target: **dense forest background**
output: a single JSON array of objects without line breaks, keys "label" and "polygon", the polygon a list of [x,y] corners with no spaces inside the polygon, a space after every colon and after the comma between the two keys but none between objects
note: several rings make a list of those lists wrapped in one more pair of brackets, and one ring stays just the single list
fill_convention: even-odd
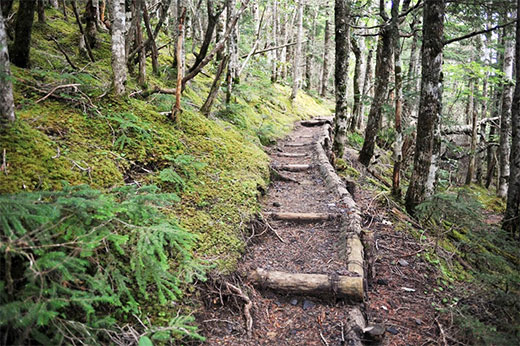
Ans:
[{"label": "dense forest background", "polygon": [[232,274],[252,235],[249,224],[260,215],[259,197],[265,192],[273,175],[265,149],[290,132],[295,120],[334,115],[334,141],[330,158],[339,173],[377,194],[377,202],[400,210],[393,226],[411,232],[424,249],[417,254],[438,268],[437,287],[431,287],[442,303],[432,307],[449,325],[439,326],[445,344],[517,344],[520,337],[520,257],[520,110],[518,8],[516,1],[368,0],[0,0],[0,253],[0,344],[114,343],[118,345],[204,341],[194,317],[200,305],[202,283]]}]

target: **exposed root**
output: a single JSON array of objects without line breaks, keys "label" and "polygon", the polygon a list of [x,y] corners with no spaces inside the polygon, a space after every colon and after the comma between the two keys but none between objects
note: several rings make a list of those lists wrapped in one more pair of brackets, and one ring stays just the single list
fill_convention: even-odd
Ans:
[{"label": "exposed root", "polygon": [[244,314],[246,321],[246,328],[248,336],[251,336],[252,333],[253,321],[250,311],[253,305],[249,297],[238,287],[228,282],[224,283],[228,289],[236,294],[245,301],[244,310]]}]

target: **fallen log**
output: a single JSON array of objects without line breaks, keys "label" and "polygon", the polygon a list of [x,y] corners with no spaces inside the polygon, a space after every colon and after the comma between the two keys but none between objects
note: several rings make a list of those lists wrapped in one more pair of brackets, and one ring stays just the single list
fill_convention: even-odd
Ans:
[{"label": "fallen log", "polygon": [[306,171],[312,168],[312,165],[306,164],[287,164],[289,165],[284,165],[276,166],[275,169],[292,172],[299,172]]},{"label": "fallen log", "polygon": [[289,273],[278,271],[269,271],[261,268],[258,268],[250,273],[249,277],[252,282],[257,285],[275,290],[305,295],[317,295],[321,296],[326,295],[345,297],[358,301],[363,300],[363,277],[351,277],[334,274],[329,275],[325,274],[315,274]]},{"label": "fallen log", "polygon": [[321,126],[327,124],[332,125],[332,121],[330,119],[318,118],[317,119],[309,120],[305,120],[300,122],[301,125],[307,127]]},{"label": "fallen log", "polygon": [[310,142],[308,143],[286,143],[285,146],[288,147],[302,147],[313,144]]},{"label": "fallen log", "polygon": [[298,222],[321,222],[333,220],[339,216],[335,214],[323,213],[302,213],[280,212],[272,212],[265,214],[275,220],[287,221]]},{"label": "fallen log", "polygon": [[306,157],[309,155],[306,153],[294,153],[284,152],[281,152],[277,153],[277,156],[284,157],[289,157],[293,158],[302,157]]}]

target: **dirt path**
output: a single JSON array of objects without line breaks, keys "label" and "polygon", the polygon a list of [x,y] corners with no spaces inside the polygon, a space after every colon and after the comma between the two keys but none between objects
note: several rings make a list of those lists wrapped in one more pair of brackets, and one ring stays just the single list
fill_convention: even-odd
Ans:
[{"label": "dirt path", "polygon": [[[349,344],[349,318],[353,303],[334,297],[300,296],[267,289],[255,288],[246,277],[257,268],[295,273],[315,273],[331,275],[349,275],[346,263],[344,236],[340,233],[340,222],[336,219],[314,223],[299,223],[273,220],[263,216],[272,228],[266,227],[256,227],[249,247],[238,270],[239,278],[237,283],[248,296],[252,304],[253,329],[247,333],[243,311],[244,299],[231,294],[229,287],[222,287],[207,307],[202,320],[203,333],[207,338],[206,344],[211,345],[338,345]],[[338,198],[326,189],[322,176],[317,168],[312,143],[316,141],[321,131],[321,127],[304,127],[296,124],[294,132],[269,152],[274,167],[297,164],[314,165],[307,171],[282,173],[296,181],[274,181],[262,202],[264,215],[270,212],[321,213],[340,214],[344,211]],[[285,153],[307,155],[300,157],[285,157]],[[235,300],[236,304],[229,304],[229,300]]]}]

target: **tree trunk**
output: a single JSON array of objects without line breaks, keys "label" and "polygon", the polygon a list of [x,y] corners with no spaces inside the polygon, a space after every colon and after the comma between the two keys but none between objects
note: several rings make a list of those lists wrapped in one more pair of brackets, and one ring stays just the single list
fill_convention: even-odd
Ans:
[{"label": "tree trunk", "polygon": [[297,25],[296,46],[294,54],[293,67],[293,84],[290,99],[293,100],[296,98],[299,87],[300,89],[301,79],[301,75],[300,66],[302,55],[302,50],[303,28],[303,16],[304,0],[298,0],[297,11],[298,21]]},{"label": "tree trunk", "polygon": [[410,25],[412,32],[412,40],[410,50],[410,58],[408,67],[406,88],[407,86],[407,94],[412,95],[404,99],[403,106],[403,117],[409,121],[411,121],[413,115],[416,111],[418,102],[415,101],[415,96],[418,89],[417,87],[418,73],[417,69],[418,69],[417,63],[418,57],[417,58],[418,44],[418,34],[419,30],[415,29],[415,19]]},{"label": "tree trunk", "polygon": [[229,58],[228,69],[226,78],[227,82],[226,93],[226,104],[230,104],[233,90],[233,85],[239,81],[237,80],[239,65],[238,58],[239,60],[238,43],[238,23],[233,26],[232,23],[233,16],[236,15],[235,6],[236,8],[236,0],[228,0],[227,9],[227,30],[231,29],[231,34],[228,41],[228,54]]},{"label": "tree trunk", "polygon": [[[509,183],[507,199],[507,204],[504,218],[503,227],[511,233],[514,238],[520,235],[520,67],[520,21],[516,22],[516,42],[515,46],[516,74],[516,84],[514,92],[512,111],[512,141],[510,162],[511,168],[509,179]],[[520,0],[517,3],[517,18],[520,18]]]},{"label": "tree trunk", "polygon": [[325,23],[324,38],[323,64],[321,77],[320,84],[321,85],[320,94],[321,97],[325,97],[327,94],[327,90],[329,70],[329,54],[330,38],[331,34],[330,31],[329,12],[329,8],[327,7],[325,16],[327,18]]},{"label": "tree trunk", "polygon": [[[279,22],[278,15],[278,0],[273,0],[273,10],[272,8],[273,16],[272,36],[272,40],[274,47],[278,46],[279,41],[278,40],[278,20]],[[276,49],[274,53],[274,57],[272,63],[271,80],[274,84],[278,79],[278,66],[280,59],[280,50]]]},{"label": "tree trunk", "polygon": [[392,52],[392,38],[390,29],[387,25],[381,28],[380,37],[378,44],[376,63],[375,87],[374,96],[371,106],[365,131],[364,143],[359,156],[359,160],[363,165],[368,166],[374,153],[376,137],[379,131],[383,105],[386,99],[387,90],[390,73],[392,67],[390,63]]},{"label": "tree trunk", "polygon": [[[483,185],[484,164],[485,152],[483,151],[478,153],[476,157],[476,181],[478,185]],[[482,101],[481,106],[481,112],[480,119],[487,119],[487,108],[488,86],[488,82],[489,74],[486,74],[483,85]],[[486,124],[482,124],[480,127],[480,134],[479,141],[487,145],[486,136],[485,136],[487,128]]]},{"label": "tree trunk", "polygon": [[[14,0],[1,0],[0,3],[0,5],[3,17],[6,18],[7,18],[11,10]],[[5,23],[4,26],[5,28]]]},{"label": "tree trunk", "polygon": [[359,117],[361,117],[361,75],[362,59],[361,50],[359,46],[358,39],[353,36],[350,41],[352,50],[355,56],[355,63],[353,83],[354,102],[353,104],[352,113],[353,115],[350,124],[350,131],[355,131],[359,122]]},{"label": "tree trunk", "polygon": [[204,115],[209,116],[211,112],[211,109],[220,89],[221,82],[221,78],[223,73],[226,68],[229,61],[229,56],[225,56],[220,62],[219,66],[217,71],[208,96],[200,110]]},{"label": "tree trunk", "polygon": [[146,51],[145,46],[143,43],[143,36],[141,23],[142,15],[142,8],[144,5],[145,0],[134,0],[136,4],[134,4],[136,11],[136,46],[143,46],[138,54],[139,73],[138,74],[138,84],[144,88],[146,83]]},{"label": "tree trunk", "polygon": [[20,1],[16,19],[15,30],[15,38],[10,53],[11,62],[15,65],[22,68],[26,68],[29,66],[30,50],[31,36],[36,0],[23,0],[25,1]]},{"label": "tree trunk", "polygon": [[58,9],[59,7],[58,0],[50,0],[50,2],[51,6],[55,9]]},{"label": "tree trunk", "polygon": [[393,0],[392,5],[392,36],[394,59],[395,98],[395,127],[396,137],[393,150],[394,162],[392,184],[392,193],[395,197],[400,198],[401,194],[400,182],[401,168],[403,158],[402,151],[403,147],[402,114],[402,101],[403,97],[402,88],[402,69],[400,51],[401,53],[401,48],[399,30],[399,10],[400,0]]},{"label": "tree trunk", "polygon": [[92,3],[99,0],[89,0],[86,5],[85,12],[86,26],[85,33],[87,38],[87,42],[91,48],[95,48],[97,45],[97,22],[98,22],[97,18],[96,7]]},{"label": "tree trunk", "polygon": [[186,8],[182,8],[178,23],[177,38],[176,54],[177,66],[177,71],[176,98],[172,111],[172,118],[173,122],[177,122],[179,120],[179,116],[181,112],[181,95],[184,83],[183,84],[184,74],[183,54],[184,32],[184,24],[186,12]]},{"label": "tree trunk", "polygon": [[478,90],[478,85],[476,85],[472,88],[470,98],[472,104],[470,108],[471,108],[471,119],[470,123],[472,127],[471,137],[470,152],[468,167],[466,177],[465,184],[469,185],[472,183],[475,170],[476,158],[476,152],[478,139],[477,128],[478,114],[476,104],[476,98],[473,94],[473,90]]},{"label": "tree trunk", "polygon": [[112,53],[112,67],[114,91],[116,95],[121,95],[125,93],[125,85],[127,77],[127,68],[125,52],[125,29],[126,21],[125,4],[124,0],[115,0],[110,1],[111,7],[111,31],[112,43],[111,47]]},{"label": "tree trunk", "polygon": [[45,10],[45,4],[44,0],[38,0],[37,7],[38,22],[43,24],[46,23]]},{"label": "tree trunk", "polygon": [[64,16],[64,20],[67,21],[68,21],[68,17],[66,5],[66,0],[61,0],[62,11]]},{"label": "tree trunk", "polygon": [[158,51],[155,39],[150,22],[150,18],[147,6],[146,1],[142,1],[142,5],[143,17],[148,38],[151,44],[151,51],[152,69],[154,74],[159,75],[160,73],[159,69],[158,56]]},{"label": "tree trunk", "polygon": [[360,108],[360,117],[358,118],[358,122],[356,126],[359,130],[363,127],[364,113],[364,99],[369,96],[370,96],[371,92],[372,68],[373,49],[370,49],[367,56],[365,70],[362,94]]},{"label": "tree trunk", "polygon": [[509,161],[510,149],[511,121],[511,112],[514,84],[513,79],[514,48],[514,41],[508,40],[505,45],[504,66],[503,72],[505,80],[503,85],[500,130],[499,161],[499,169],[500,173],[497,194],[500,198],[505,198],[507,194],[510,169]]},{"label": "tree trunk", "polygon": [[421,92],[417,128],[416,148],[414,159],[413,171],[406,196],[406,209],[413,214],[417,205],[421,203],[433,192],[430,183],[435,180],[436,170],[436,148],[438,139],[436,132],[439,126],[442,103],[442,92],[441,77],[443,54],[443,41],[445,0],[432,0],[424,3],[423,34],[422,63]]},{"label": "tree trunk", "polygon": [[335,87],[336,113],[334,119],[334,139],[332,149],[337,158],[343,158],[344,151],[347,139],[347,130],[349,119],[347,106],[348,84],[349,48],[350,26],[350,2],[343,0],[336,0],[334,13],[335,21],[335,40],[336,48],[335,52],[336,56],[335,69]]},{"label": "tree trunk", "polygon": [[9,54],[7,46],[7,35],[3,17],[0,13],[0,123],[2,124],[15,121],[14,103],[13,92],[9,59]]}]

